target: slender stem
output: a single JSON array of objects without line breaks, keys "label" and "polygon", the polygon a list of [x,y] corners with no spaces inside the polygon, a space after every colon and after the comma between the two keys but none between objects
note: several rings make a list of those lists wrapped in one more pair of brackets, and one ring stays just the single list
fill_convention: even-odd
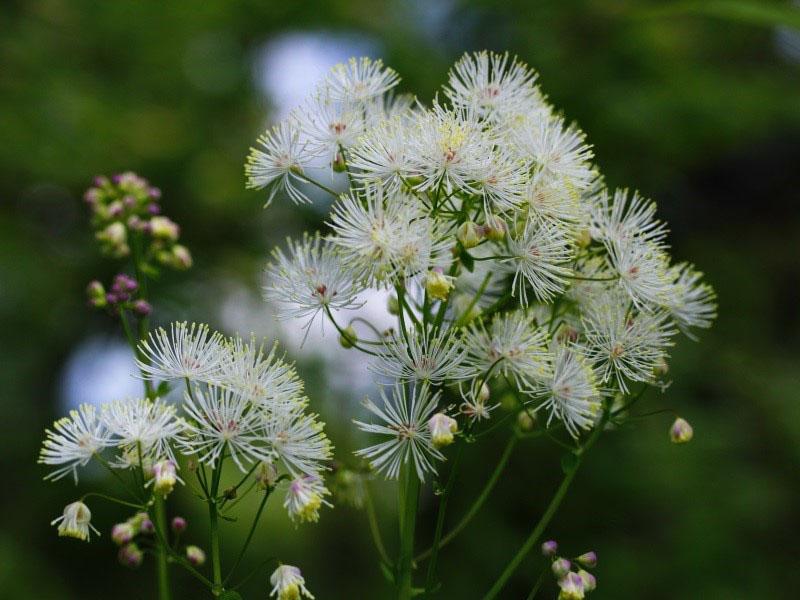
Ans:
[{"label": "slender stem", "polygon": [[[340,326],[335,319],[329,307],[326,304],[325,311],[329,318],[332,323],[339,333],[344,337],[350,339],[348,335]],[[356,341],[352,342],[352,346],[362,352],[374,356],[378,356],[380,355],[362,346]]]},{"label": "slender stem", "polygon": [[300,178],[311,184],[328,193],[335,198],[339,199],[339,194],[332,189],[326,186],[303,174],[297,174],[299,178]]},{"label": "slender stem", "polygon": [[455,325],[456,328],[464,325],[469,321],[469,316],[477,303],[482,296],[492,276],[492,272],[488,271],[475,295],[460,317],[456,320]]},{"label": "slender stem", "polygon": [[527,600],[533,600],[540,589],[544,581],[549,570],[548,567],[545,567],[540,574],[535,583],[533,588],[527,598]]},{"label": "slender stem", "polygon": [[397,563],[396,587],[398,600],[409,600],[412,596],[412,576],[414,540],[420,482],[413,465],[409,460],[401,468],[398,493],[399,507],[400,550]]},{"label": "slender stem", "polygon": [[91,492],[84,494],[81,498],[82,501],[90,497],[96,497],[104,499],[117,504],[141,510],[145,507],[141,504],[137,504],[122,500],[106,494],[95,492]]},{"label": "slender stem", "polygon": [[[168,554],[169,550],[166,539],[159,539],[157,551],[157,572],[159,596],[159,600],[171,600],[171,595],[168,566]],[[166,533],[166,515],[165,502],[163,497],[156,495],[154,499],[155,525],[158,530]]]},{"label": "slender stem", "polygon": [[259,505],[252,524],[242,548],[230,571],[223,582],[223,586],[230,579],[243,558],[247,550],[255,532],[256,528],[266,504],[271,494],[272,488],[268,488],[265,493]]},{"label": "slender stem", "polygon": [[369,525],[374,544],[381,558],[385,564],[390,565],[392,564],[385,547],[380,530],[373,502],[368,488],[365,492],[365,507]]},{"label": "slender stem", "polygon": [[[439,544],[440,549],[448,544],[464,529],[480,510],[483,506],[497,483],[519,439],[516,434],[512,434],[496,466],[494,471],[477,498],[456,526],[444,536]],[[415,557],[415,562],[420,562],[426,560],[432,553],[434,546]]]},{"label": "slender stem", "polygon": [[212,592],[215,596],[219,596],[223,590],[219,530],[217,498],[224,456],[224,450],[220,457],[219,464],[215,466],[212,478],[212,484],[208,500],[209,510],[211,546],[211,557],[213,577],[213,583]]},{"label": "slender stem", "polygon": [[496,598],[509,579],[532,549],[556,513],[568,490],[581,464],[586,452],[593,446],[603,431],[608,420],[610,413],[606,406],[600,420],[585,444],[576,454],[576,461],[572,468],[567,471],[548,506],[531,533],[485,596],[483,600],[491,600]]}]

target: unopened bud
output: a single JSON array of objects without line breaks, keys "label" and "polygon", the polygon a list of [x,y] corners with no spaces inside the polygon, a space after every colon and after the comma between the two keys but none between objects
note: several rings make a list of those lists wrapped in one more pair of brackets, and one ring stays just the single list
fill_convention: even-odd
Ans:
[{"label": "unopened bud", "polygon": [[340,152],[337,152],[332,163],[332,168],[334,172],[340,173],[346,171],[346,163],[343,156]]},{"label": "unopened bud", "polygon": [[342,347],[347,349],[351,348],[355,346],[358,340],[357,334],[353,326],[349,326],[343,329],[339,337],[339,342]]},{"label": "unopened bud", "polygon": [[666,360],[662,356],[657,362],[653,370],[655,377],[662,377],[666,375],[669,371],[669,365]]},{"label": "unopened bud", "polygon": [[114,543],[120,546],[125,545],[133,539],[136,533],[133,524],[129,522],[122,523],[118,523],[113,526],[111,532],[111,538]]},{"label": "unopened bud", "polygon": [[107,304],[106,293],[103,285],[98,280],[93,280],[88,285],[86,291],[89,305],[96,308],[102,308]]},{"label": "unopened bud", "polygon": [[149,230],[153,237],[170,241],[175,241],[178,239],[180,230],[177,224],[167,217],[163,216],[153,216],[150,220]]},{"label": "unopened bud", "polygon": [[186,530],[188,524],[187,523],[186,519],[180,516],[177,516],[172,519],[171,524],[171,528],[174,533],[181,533]]},{"label": "unopened bud", "polygon": [[184,270],[188,269],[192,266],[193,262],[190,252],[185,246],[177,244],[172,247],[172,266],[177,269]]},{"label": "unopened bud", "polygon": [[478,225],[471,221],[466,221],[457,229],[457,238],[464,248],[469,249],[475,247],[480,243],[482,236],[482,232]]},{"label": "unopened bud", "polygon": [[444,275],[441,269],[435,268],[427,273],[425,280],[425,288],[430,297],[439,300],[446,300],[450,292],[454,287],[453,278],[449,276]]},{"label": "unopened bud", "polygon": [[118,561],[124,566],[131,568],[137,568],[142,564],[144,555],[135,543],[129,543],[122,547],[121,547],[118,553]]},{"label": "unopened bud", "polygon": [[577,573],[571,572],[561,578],[559,582],[560,592],[557,600],[583,600],[585,596],[584,593],[584,584],[582,579]]},{"label": "unopened bud", "polygon": [[591,244],[592,240],[591,235],[588,229],[583,229],[578,233],[576,237],[576,241],[577,245],[581,248],[586,248]]},{"label": "unopened bud", "polygon": [[155,532],[155,527],[153,522],[148,517],[142,520],[140,527],[140,532],[144,534],[151,534]]},{"label": "unopened bud", "polygon": [[400,307],[398,299],[395,295],[390,295],[387,301],[387,310],[390,314],[395,316],[399,315],[400,311]]},{"label": "unopened bud", "polygon": [[542,554],[546,557],[551,557],[555,556],[558,550],[558,543],[554,540],[548,540],[542,544],[541,548],[542,550]]},{"label": "unopened bud", "polygon": [[670,438],[673,443],[680,444],[689,442],[693,437],[693,428],[687,421],[679,417],[674,422],[670,429]]},{"label": "unopened bud", "polygon": [[527,410],[522,410],[518,413],[517,420],[517,425],[520,430],[524,432],[528,432],[534,429],[536,421],[534,414]]},{"label": "unopened bud", "polygon": [[278,477],[277,467],[272,462],[262,461],[262,462],[255,476],[258,484],[264,490],[274,487],[276,481]]},{"label": "unopened bud", "polygon": [[571,565],[570,561],[564,558],[558,558],[552,562],[552,571],[556,578],[561,578],[567,575],[570,571]]},{"label": "unopened bud", "polygon": [[478,394],[478,398],[479,402],[485,404],[490,398],[490,389],[488,385],[484,382],[482,384]]},{"label": "unopened bud", "polygon": [[583,566],[589,568],[594,568],[597,564],[597,554],[593,551],[589,551],[577,557],[576,561]]},{"label": "unopened bud", "polygon": [[224,490],[223,495],[226,500],[232,500],[236,498],[238,494],[237,486],[230,486]]},{"label": "unopened bud", "polygon": [[177,481],[176,466],[172,460],[167,459],[158,462],[153,465],[153,487],[154,493],[165,497],[171,493]]},{"label": "unopened bud", "polygon": [[138,315],[143,317],[149,315],[152,311],[152,307],[150,303],[142,299],[136,300],[133,305],[133,311]]},{"label": "unopened bud", "polygon": [[206,560],[206,556],[204,551],[197,546],[193,545],[186,546],[185,552],[187,560],[194,566],[200,566],[204,564]]},{"label": "unopened bud", "polygon": [[585,592],[590,592],[595,590],[597,585],[596,579],[594,575],[583,569],[581,569],[576,573],[582,580],[583,584],[583,588]]},{"label": "unopened bud", "polygon": [[498,216],[494,215],[487,216],[486,224],[484,227],[484,231],[487,238],[495,242],[504,241],[508,228],[508,227],[504,220]]},{"label": "unopened bud", "polygon": [[440,448],[452,444],[454,440],[454,435],[458,430],[458,425],[456,420],[441,412],[432,416],[428,422],[428,427],[431,434],[431,441],[435,447]]}]

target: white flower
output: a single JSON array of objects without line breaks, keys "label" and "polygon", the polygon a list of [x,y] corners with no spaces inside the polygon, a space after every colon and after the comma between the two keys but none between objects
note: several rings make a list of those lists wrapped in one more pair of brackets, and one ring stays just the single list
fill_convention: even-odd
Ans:
[{"label": "white flower", "polygon": [[170,442],[178,442],[185,426],[184,421],[176,417],[175,407],[165,403],[162,399],[157,398],[153,401],[146,399],[131,399],[109,403],[102,406],[101,418],[105,426],[114,437],[117,444],[123,451],[123,455],[118,458],[117,466],[124,467],[138,466],[140,460],[144,461],[166,457],[176,460]]},{"label": "white flower", "polygon": [[443,412],[440,412],[433,415],[428,421],[428,425],[431,435],[431,441],[435,448],[440,448],[452,444],[454,440],[454,435],[458,430],[458,425],[457,421]]},{"label": "white flower", "polygon": [[581,195],[580,190],[553,180],[539,171],[534,177],[530,178],[523,195],[524,200],[532,213],[538,217],[546,219],[555,219],[572,225],[581,221],[584,213],[581,203]]},{"label": "white flower", "polygon": [[307,149],[310,154],[317,156],[322,156],[329,161],[333,161],[340,150],[349,148],[355,144],[364,132],[364,112],[362,108],[349,102],[341,102],[333,99],[323,93],[319,93],[310,100],[308,104],[297,110],[293,115],[297,121],[302,132],[308,138]]},{"label": "white flower", "polygon": [[408,120],[398,116],[393,118],[383,120],[368,130],[351,152],[348,164],[354,171],[354,178],[364,184],[380,185],[388,195],[398,192],[406,179],[410,176],[413,165],[408,148]]},{"label": "white flower", "polygon": [[611,197],[605,188],[600,194],[595,195],[591,208],[591,216],[590,231],[592,237],[603,242],[624,244],[635,238],[655,243],[661,246],[668,232],[666,224],[656,218],[656,203],[641,196],[636,192],[631,193],[626,189],[617,189]]},{"label": "white flower", "polygon": [[273,573],[270,578],[270,582],[273,587],[269,597],[277,595],[277,600],[300,600],[302,595],[313,600],[314,596],[306,589],[304,579],[299,568],[289,565],[280,565]]},{"label": "white flower", "polygon": [[399,279],[409,278],[426,271],[432,266],[442,266],[448,246],[439,236],[434,222],[422,213],[410,198],[398,194],[388,199],[381,188],[368,189],[362,195],[343,196],[334,204],[330,220],[334,235],[328,239],[339,249],[342,261],[371,282],[388,285]]},{"label": "white flower", "polygon": [[90,529],[100,536],[100,532],[95,527],[91,525],[91,512],[87,506],[81,501],[77,501],[67,505],[64,509],[63,515],[53,520],[50,525],[58,525],[58,535],[62,537],[71,537],[85,541],[89,541],[90,535]]},{"label": "white flower", "polygon": [[214,382],[218,376],[227,351],[224,345],[222,335],[216,332],[212,333],[207,325],[182,322],[175,322],[170,325],[169,335],[163,327],[149,334],[149,338],[140,343],[139,348],[142,358],[137,360],[137,364],[145,378],[152,380],[192,379],[197,381]]},{"label": "white flower", "polygon": [[690,329],[692,327],[709,328],[716,317],[716,294],[711,286],[701,281],[703,274],[695,270],[693,266],[687,263],[681,263],[670,268],[667,276],[671,281],[664,299],[663,304],[669,311],[681,331],[691,338],[696,339]]},{"label": "white flower", "polygon": [[78,466],[85,466],[95,454],[111,444],[109,433],[98,416],[95,406],[88,404],[82,404],[78,409],[70,411],[70,416],[57,420],[53,426],[54,430],[46,429],[46,438],[43,443],[38,462],[42,464],[53,465],[60,465],[57,469],[46,476],[45,479],[58,480],[72,471],[76,485],[78,480],[77,471]]},{"label": "white flower", "polygon": [[357,285],[353,273],[333,251],[331,244],[322,240],[317,233],[313,238],[305,234],[301,242],[288,240],[288,255],[276,248],[273,252],[273,261],[267,266],[264,290],[265,298],[280,304],[282,318],[308,318],[304,328],[307,332],[320,312],[330,310],[350,310],[360,308],[364,304],[357,301],[356,296],[361,290]]},{"label": "white flower", "polygon": [[553,375],[542,387],[535,388],[530,392],[536,395],[543,389],[549,396],[539,407],[549,411],[548,426],[554,417],[562,421],[570,435],[577,438],[580,430],[588,430],[593,426],[601,406],[601,396],[594,371],[578,347],[567,345],[556,345],[554,350]]},{"label": "white flower", "polygon": [[440,392],[431,395],[428,386],[414,387],[409,397],[404,386],[396,383],[390,399],[382,388],[380,392],[384,408],[380,408],[368,399],[364,400],[364,406],[382,421],[376,424],[354,421],[358,428],[366,432],[379,434],[390,438],[373,446],[356,451],[356,455],[366,458],[377,471],[390,479],[397,479],[402,466],[413,467],[419,479],[424,480],[425,473],[435,473],[434,460],[445,460],[440,452],[433,446],[427,422],[437,408]]},{"label": "white flower", "polygon": [[168,459],[159,461],[154,464],[152,469],[153,473],[153,477],[152,481],[154,493],[161,496],[165,497],[171,493],[175,485],[178,480],[176,463],[171,460]]},{"label": "white flower", "polygon": [[284,190],[296,204],[309,203],[309,199],[294,183],[304,181],[303,174],[314,155],[307,147],[307,141],[301,141],[299,128],[294,120],[290,119],[282,122],[258,138],[258,143],[264,150],[251,147],[245,167],[245,173],[247,177],[247,187],[257,189],[270,188],[265,206],[269,205],[279,191]]},{"label": "white flower", "polygon": [[278,356],[278,346],[275,342],[269,352],[265,354],[263,342],[257,343],[255,336],[251,335],[249,343],[239,336],[229,339],[226,344],[228,351],[215,383],[238,393],[265,409],[274,410],[284,407],[292,407],[304,403],[303,390],[303,382],[299,378],[293,365],[285,362]]},{"label": "white flower", "polygon": [[582,319],[587,349],[587,356],[602,372],[602,382],[608,382],[613,376],[624,394],[628,392],[626,378],[633,381],[650,382],[654,380],[654,368],[668,357],[667,349],[673,345],[670,338],[676,333],[669,321],[669,314],[665,311],[641,312],[637,314],[629,310],[630,302],[618,292],[603,294],[588,308]]},{"label": "white flower", "polygon": [[608,259],[611,267],[619,276],[618,284],[630,297],[638,309],[648,311],[651,305],[659,305],[664,303],[670,290],[670,279],[668,273],[669,256],[655,242],[634,238],[624,242],[618,241],[605,243],[608,254]]},{"label": "white flower", "polygon": [[368,57],[361,57],[357,59],[353,57],[349,59],[347,63],[339,63],[331,69],[324,82],[324,87],[333,99],[340,101],[352,101],[363,102],[376,96],[383,94],[399,83],[400,79],[397,73],[393,69],[384,66],[380,59],[374,60]]},{"label": "white flower", "polygon": [[242,471],[247,471],[245,464],[268,459],[270,455],[269,450],[264,443],[263,424],[263,414],[244,396],[231,390],[209,385],[205,391],[198,386],[192,394],[185,392],[184,409],[189,418],[186,427],[186,435],[179,443],[186,454],[197,454],[199,461],[212,466],[216,464],[223,451],[227,450],[234,462]]},{"label": "white flower", "polygon": [[317,415],[304,413],[302,407],[265,415],[264,438],[269,444],[271,452],[283,462],[289,472],[296,476],[298,471],[306,475],[315,475],[325,468],[323,462],[332,459],[333,447],[324,432],[324,424],[317,419]]},{"label": "white flower", "polygon": [[445,93],[455,106],[471,109],[483,117],[490,116],[497,112],[504,113],[515,113],[523,110],[538,95],[534,83],[537,75],[515,57],[510,59],[508,53],[500,54],[483,51],[472,54],[465,54],[454,66],[449,75],[449,86],[445,88]]},{"label": "white flower", "polygon": [[488,329],[485,323],[481,322],[474,324],[465,332],[462,343],[469,354],[464,363],[469,367],[471,376],[483,378],[493,368],[492,375],[500,374],[513,377],[518,386],[522,387],[524,382],[546,379],[551,375],[550,353],[547,348],[549,336],[545,327],[536,327],[523,311],[515,311],[496,316]]},{"label": "white flower", "polygon": [[515,211],[524,203],[526,187],[529,179],[527,166],[525,162],[513,157],[503,150],[497,149],[484,155],[482,164],[478,165],[473,177],[474,181],[474,186],[484,196],[484,208],[487,215],[491,213],[493,208],[500,212]]},{"label": "white flower", "polygon": [[297,519],[301,522],[317,522],[319,518],[319,511],[323,504],[331,507],[332,505],[323,498],[331,493],[317,475],[303,475],[292,480],[289,485],[284,503],[290,518],[293,520]]},{"label": "white flower", "polygon": [[508,242],[509,254],[513,257],[508,263],[515,271],[512,287],[523,306],[528,306],[528,286],[537,300],[547,302],[563,292],[568,283],[567,278],[572,272],[566,265],[572,260],[574,253],[573,244],[566,231],[555,222],[545,219],[528,223],[519,235],[510,237]]},{"label": "white flower", "polygon": [[463,365],[467,350],[459,344],[449,330],[431,331],[414,328],[408,334],[408,339],[399,333],[385,342],[385,352],[375,364],[371,364],[368,368],[379,374],[393,379],[441,384],[445,381],[457,381],[470,375]]},{"label": "white flower", "polygon": [[484,382],[478,390],[474,384],[469,386],[466,393],[460,383],[459,385],[459,391],[462,397],[463,401],[459,408],[460,413],[466,416],[473,422],[491,418],[490,412],[498,407],[499,403],[491,405],[487,405],[490,395],[490,391],[488,385]]}]

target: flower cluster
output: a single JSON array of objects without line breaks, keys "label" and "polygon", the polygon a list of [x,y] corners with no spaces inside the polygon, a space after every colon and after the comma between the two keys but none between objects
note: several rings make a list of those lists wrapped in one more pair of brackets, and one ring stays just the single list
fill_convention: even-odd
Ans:
[{"label": "flower cluster", "polygon": [[596,577],[585,569],[594,569],[597,564],[597,554],[593,551],[587,552],[571,560],[558,556],[558,543],[554,540],[548,540],[542,544],[542,552],[544,556],[551,559],[551,570],[558,583],[559,591],[558,600],[583,600],[588,594],[596,589],[597,585]]},{"label": "flower cluster", "polygon": [[[435,471],[444,443],[490,416],[489,397],[494,390],[511,390],[528,416],[544,411],[547,427],[563,427],[574,439],[594,427],[613,402],[658,382],[677,334],[711,326],[716,311],[715,294],[692,265],[670,261],[666,224],[657,218],[655,203],[627,190],[608,190],[593,160],[593,151],[584,133],[548,103],[531,68],[506,54],[466,54],[453,68],[440,96],[428,107],[393,92],[399,76],[380,62],[363,57],[336,66],[318,85],[309,100],[261,138],[246,163],[248,186],[268,189],[268,203],[280,191],[296,202],[310,202],[309,189],[331,190],[318,181],[325,173],[346,172],[349,189],[336,197],[328,220],[329,236],[308,235],[278,251],[267,269],[265,291],[283,317],[305,320],[308,327],[320,314],[334,322],[344,344],[377,356],[370,367],[391,386],[379,405],[365,402],[377,423],[358,421],[360,429],[382,436],[384,441],[357,452],[389,477],[397,477],[405,464],[421,477]],[[398,327],[389,335],[359,335],[351,323],[338,324],[338,315],[359,307],[358,295],[369,287],[393,291],[391,311],[398,316]],[[465,402],[454,412],[443,400],[453,386],[461,387]]]}]

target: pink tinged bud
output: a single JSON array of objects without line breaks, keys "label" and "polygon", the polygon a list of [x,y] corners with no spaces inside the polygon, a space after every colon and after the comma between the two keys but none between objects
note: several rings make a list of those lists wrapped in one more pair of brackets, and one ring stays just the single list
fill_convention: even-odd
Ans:
[{"label": "pink tinged bud", "polygon": [[577,572],[578,576],[582,579],[584,591],[588,592],[595,591],[597,583],[594,575],[585,570],[582,569]]},{"label": "pink tinged bud", "polygon": [[176,466],[174,462],[170,460],[163,460],[154,464],[152,468],[153,472],[153,487],[154,493],[165,497],[171,493],[177,481]]},{"label": "pink tinged bud", "polygon": [[137,568],[142,564],[144,555],[135,543],[130,543],[120,548],[118,555],[118,561],[124,566],[131,568]]},{"label": "pink tinged bud", "polygon": [[101,190],[94,188],[89,188],[84,194],[84,200],[88,205],[94,205],[98,203],[101,197]]},{"label": "pink tinged bud", "polygon": [[159,188],[155,187],[150,187],[148,191],[148,196],[152,199],[157,200],[161,198],[162,194],[161,190]]},{"label": "pink tinged bud", "polygon": [[554,540],[549,540],[544,542],[541,547],[543,555],[547,557],[551,557],[555,556],[558,550],[558,543]]},{"label": "pink tinged bud", "polygon": [[148,315],[152,312],[152,308],[151,304],[144,300],[141,299],[134,302],[133,309],[136,314],[143,317]]},{"label": "pink tinged bud", "polygon": [[670,439],[672,443],[679,444],[686,443],[692,440],[693,436],[693,428],[687,421],[680,417],[675,420],[670,429]]},{"label": "pink tinged bud", "polygon": [[187,269],[191,267],[193,263],[191,255],[188,249],[181,245],[176,244],[172,250],[172,256],[174,260],[174,267],[181,269]]},{"label": "pink tinged bud", "polygon": [[152,236],[156,238],[172,241],[176,241],[179,236],[179,226],[167,217],[161,216],[154,216],[150,221],[150,225],[149,229]]},{"label": "pink tinged bud", "polygon": [[560,591],[558,598],[561,600],[582,600],[584,597],[584,584],[582,578],[576,573],[570,572],[560,579],[559,583]]},{"label": "pink tinged bud", "polygon": [[557,578],[561,578],[567,575],[570,571],[571,565],[570,561],[564,558],[559,558],[552,562],[552,572]]},{"label": "pink tinged bud", "polygon": [[147,209],[148,213],[152,215],[156,215],[160,214],[161,210],[161,208],[158,204],[153,202],[153,203],[148,204]]},{"label": "pink tinged bud", "polygon": [[109,181],[107,177],[103,176],[95,176],[93,179],[93,183],[95,187],[102,187],[109,184]]},{"label": "pink tinged bud", "polygon": [[140,528],[141,533],[146,534],[151,534],[155,532],[155,527],[153,522],[149,518],[145,518],[141,523]]},{"label": "pink tinged bud", "polygon": [[132,196],[129,195],[124,197],[122,202],[126,208],[132,208],[136,206],[137,202],[136,198]]},{"label": "pink tinged bud", "polygon": [[206,556],[204,551],[198,547],[193,545],[188,545],[185,550],[187,560],[194,566],[200,566],[204,564],[206,559]]},{"label": "pink tinged bud", "polygon": [[127,522],[115,524],[112,528],[111,533],[112,540],[117,544],[121,546],[126,544],[132,540],[136,533],[132,524]]},{"label": "pink tinged bud", "polygon": [[186,530],[187,526],[187,521],[183,517],[177,516],[172,519],[171,526],[173,532],[177,533],[181,533]]},{"label": "pink tinged bud", "polygon": [[436,447],[439,448],[452,444],[454,440],[454,435],[458,430],[458,422],[444,413],[436,413],[428,420],[428,427],[430,431],[432,444]]},{"label": "pink tinged bud", "polygon": [[583,566],[588,568],[592,568],[596,566],[597,562],[597,554],[593,551],[589,551],[577,557],[576,561]]}]

